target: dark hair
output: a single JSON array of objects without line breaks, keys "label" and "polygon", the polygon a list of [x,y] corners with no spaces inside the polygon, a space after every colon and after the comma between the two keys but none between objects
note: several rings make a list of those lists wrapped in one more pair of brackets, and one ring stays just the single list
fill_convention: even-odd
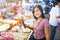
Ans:
[{"label": "dark hair", "polygon": [[41,17],[44,18],[46,17],[44,16],[42,7],[40,5],[36,5],[33,7],[33,11],[32,12],[35,19],[37,19],[34,15],[34,10],[36,7],[40,10],[42,14]]},{"label": "dark hair", "polygon": [[57,0],[57,2],[60,2],[60,0]]},{"label": "dark hair", "polygon": [[56,4],[58,4],[60,1],[60,0],[56,0]]}]

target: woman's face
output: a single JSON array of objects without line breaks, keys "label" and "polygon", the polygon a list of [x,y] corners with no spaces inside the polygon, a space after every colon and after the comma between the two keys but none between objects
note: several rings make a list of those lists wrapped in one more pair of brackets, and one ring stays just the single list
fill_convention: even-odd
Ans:
[{"label": "woman's face", "polygon": [[41,17],[41,11],[36,7],[34,10],[34,16],[38,18]]},{"label": "woman's face", "polygon": [[60,2],[58,4],[60,7]]}]

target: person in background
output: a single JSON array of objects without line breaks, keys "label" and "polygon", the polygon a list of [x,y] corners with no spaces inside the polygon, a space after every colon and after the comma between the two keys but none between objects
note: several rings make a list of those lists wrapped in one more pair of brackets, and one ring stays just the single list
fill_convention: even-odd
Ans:
[{"label": "person in background", "polygon": [[16,1],[16,6],[12,9],[14,9],[14,15],[17,17],[21,18],[21,17],[23,13],[22,7],[22,3],[20,2],[21,3],[17,2]]},{"label": "person in background", "polygon": [[58,20],[60,17],[60,10],[59,12],[60,6],[60,0],[57,0],[57,4],[54,8],[53,6],[52,8],[49,14],[50,14],[49,22],[51,26],[51,30],[50,39],[53,40],[54,40],[55,34],[56,34],[56,30],[58,26],[59,21]]},{"label": "person in background", "polygon": [[33,30],[33,36],[32,34],[33,37],[34,38],[29,40],[50,40],[49,31],[49,23],[47,19],[45,17],[43,13],[42,7],[40,5],[36,5],[33,9],[32,13],[33,11],[34,20],[35,18],[33,26],[31,27],[25,23],[24,22],[24,26],[28,28]]},{"label": "person in background", "polygon": [[48,14],[50,12],[51,8],[47,3],[45,9],[46,14]]},{"label": "person in background", "polygon": [[10,7],[9,12],[13,12],[14,5],[11,3],[10,2]]},{"label": "person in background", "polygon": [[5,5],[4,7],[1,11],[1,13],[2,19],[6,19],[7,15],[7,11]]},{"label": "person in background", "polygon": [[[52,5],[51,3],[52,8],[51,9],[52,11],[53,6],[54,8],[56,4],[55,1]],[[50,11],[48,14],[48,20],[50,17],[50,13],[49,15]]]}]

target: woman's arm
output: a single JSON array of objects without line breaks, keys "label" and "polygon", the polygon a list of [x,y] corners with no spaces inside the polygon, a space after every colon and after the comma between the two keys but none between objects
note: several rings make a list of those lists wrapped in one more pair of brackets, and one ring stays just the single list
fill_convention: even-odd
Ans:
[{"label": "woman's arm", "polygon": [[60,18],[60,16],[57,16],[57,18]]},{"label": "woman's arm", "polygon": [[45,20],[44,27],[45,34],[46,40],[50,40],[50,29],[48,20]]},{"label": "woman's arm", "polygon": [[49,26],[45,27],[44,28],[45,32],[46,40],[50,40],[50,31]]}]

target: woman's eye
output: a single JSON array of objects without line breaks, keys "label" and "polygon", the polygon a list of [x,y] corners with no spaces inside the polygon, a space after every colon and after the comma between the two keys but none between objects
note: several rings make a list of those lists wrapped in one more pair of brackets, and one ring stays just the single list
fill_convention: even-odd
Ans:
[{"label": "woman's eye", "polygon": [[38,12],[38,10],[35,11]]}]

